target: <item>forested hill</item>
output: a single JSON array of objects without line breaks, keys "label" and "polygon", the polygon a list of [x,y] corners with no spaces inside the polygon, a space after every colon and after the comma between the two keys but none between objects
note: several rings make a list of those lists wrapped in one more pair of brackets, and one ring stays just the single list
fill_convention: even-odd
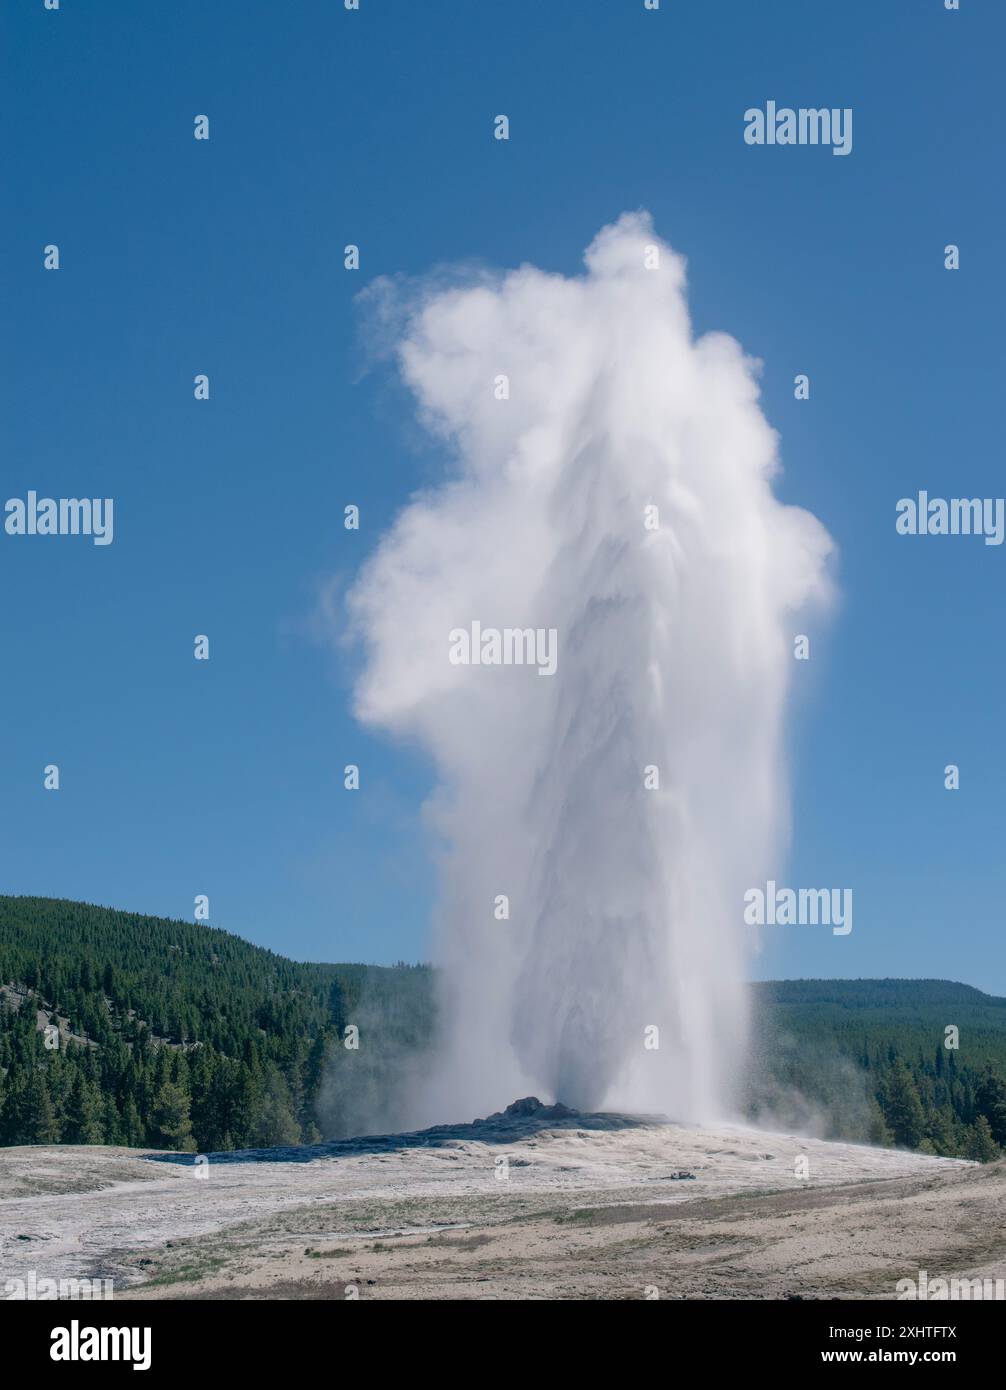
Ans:
[{"label": "forested hill", "polygon": [[339,1058],[347,1024],[369,1019],[387,1047],[421,1047],[430,1023],[430,971],[424,967],[305,964],[294,962],[218,929],[54,899],[0,897],[0,1143],[115,1143],[208,1149],[312,1141],[321,1137],[316,1112],[326,1059]]},{"label": "forested hill", "polygon": [[1006,1001],[967,985],[940,980],[862,979],[767,982],[754,985],[757,1061],[749,1106],[752,1117],[768,1123],[812,1124],[826,1137],[891,1143],[935,1153],[989,1160],[999,1156],[1006,1144]]},{"label": "forested hill", "polygon": [[[300,964],[218,929],[52,899],[0,897],[0,1143],[107,1143],[207,1151],[294,1143],[388,1129],[396,1125],[397,1101],[425,1066],[434,1025],[432,974],[428,967]],[[768,1127],[811,1129],[827,1137],[888,1143],[940,1153],[991,1160],[1006,1147],[1006,1001],[965,985],[935,980],[807,980],[754,985],[755,1059],[748,1082],[748,1114]]]},{"label": "forested hill", "polygon": [[989,995],[970,985],[935,979],[872,979],[817,979],[762,982],[752,986],[767,1002],[788,1007],[810,1006],[831,1008],[848,1013],[874,1009],[887,1010],[892,1008],[925,1011],[951,1002],[982,1010],[986,1018],[1001,1030],[1006,1028],[1006,998]]}]

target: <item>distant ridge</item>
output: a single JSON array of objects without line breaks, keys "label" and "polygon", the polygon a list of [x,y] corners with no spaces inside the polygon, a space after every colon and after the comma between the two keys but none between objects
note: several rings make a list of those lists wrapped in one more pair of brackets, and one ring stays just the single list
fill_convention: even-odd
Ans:
[{"label": "distant ridge", "polygon": [[1006,1008],[1006,998],[989,994],[971,985],[948,980],[923,978],[881,978],[863,977],[852,979],[798,979],[757,982],[753,985],[754,990],[773,1002],[786,1003],[847,1003],[856,1006],[897,1006],[905,1003],[984,1002]]}]

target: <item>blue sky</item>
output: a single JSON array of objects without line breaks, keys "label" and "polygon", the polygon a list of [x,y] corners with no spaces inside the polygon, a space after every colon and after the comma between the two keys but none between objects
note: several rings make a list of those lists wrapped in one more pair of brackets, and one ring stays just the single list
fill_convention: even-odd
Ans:
[{"label": "blue sky", "polygon": [[[904,495],[1002,496],[1003,111],[999,94],[1006,11],[990,0],[947,14],[941,0],[763,5],[667,0],[656,14],[629,0],[570,3],[367,0],[352,14],[334,0],[124,6],[26,3],[4,9],[2,286],[2,496],[114,496],[115,543],[0,536],[4,667],[0,706],[6,749],[0,780],[0,887],[189,918],[195,893],[210,895],[212,922],[297,958],[388,960],[423,957],[433,879],[419,813],[430,771],[416,756],[358,728],[350,713],[351,658],[313,640],[310,620],[320,589],[348,579],[413,489],[435,478],[442,461],[414,426],[404,393],[384,371],[367,371],[355,295],[375,276],[470,259],[575,273],[592,236],[625,209],[649,208],[660,234],[687,257],[696,330],[725,329],[763,362],[763,410],[781,437],[780,497],[812,509],[838,541],[841,606],[798,672],[791,883],[854,887],[855,928],[845,939],[814,928],[777,928],[757,966],[759,975],[943,976],[1006,994],[1002,701],[1004,550],[973,539],[904,539],[894,533],[895,502]],[[772,98],[781,105],[853,107],[854,152],[746,147],[742,113]],[[345,762],[364,768],[361,794],[343,792]],[[345,503],[361,506],[361,533],[342,529]],[[342,269],[345,243],[361,246],[361,272]],[[194,634],[210,635],[211,661],[192,660]],[[41,788],[46,763],[62,769],[58,795]],[[961,765],[961,791],[944,791],[943,766]],[[195,373],[210,374],[211,400],[193,401]],[[496,113],[510,115],[510,142],[491,139]],[[60,245],[59,273],[42,271],[45,244]],[[962,270],[943,270],[947,242],[961,245]],[[795,373],[811,376],[811,400],[793,400]],[[192,139],[194,116],[210,116],[210,142]]]}]

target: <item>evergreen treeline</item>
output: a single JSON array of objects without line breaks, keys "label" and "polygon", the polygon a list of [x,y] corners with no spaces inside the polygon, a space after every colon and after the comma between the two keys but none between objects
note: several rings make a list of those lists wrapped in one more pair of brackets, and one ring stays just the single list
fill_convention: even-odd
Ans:
[{"label": "evergreen treeline", "polygon": [[[991,1161],[1006,1151],[1006,1001],[965,985],[935,980],[809,980],[766,983],[754,986],[759,1024],[758,1068],[750,1110],[753,1119],[819,1120],[826,1137],[899,1146],[931,1153]],[[956,1027],[958,1047],[949,1046],[947,1029]]]},{"label": "evergreen treeline", "polygon": [[[315,1105],[324,1071],[341,1066],[343,1031],[365,999],[368,1016],[374,1015],[373,997],[419,998],[421,1011],[429,1014],[427,968],[298,964],[218,929],[50,899],[0,897],[0,1144],[99,1143],[205,1151],[318,1141]],[[393,1015],[386,1030],[392,1038],[401,1027]]]},{"label": "evergreen treeline", "polygon": [[[203,1151],[300,1143],[378,1128],[395,1109],[393,1090],[416,1076],[433,1029],[432,978],[428,967],[299,964],[218,929],[50,899],[0,897],[0,1144],[103,1143]],[[828,1138],[887,1144],[989,1161],[1006,1149],[1006,1000],[942,980],[784,981],[754,986],[758,1026],[748,1114],[770,1126],[814,1124]],[[349,1023],[361,1030],[360,1051],[343,1048]],[[959,1048],[947,1048],[946,1029],[959,1029]]]}]

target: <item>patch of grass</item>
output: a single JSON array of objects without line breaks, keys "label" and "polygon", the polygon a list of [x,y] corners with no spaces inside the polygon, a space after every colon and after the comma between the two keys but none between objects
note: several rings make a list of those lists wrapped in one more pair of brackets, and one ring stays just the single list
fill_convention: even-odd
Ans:
[{"label": "patch of grass", "polygon": [[556,1214],[554,1219],[557,1224],[566,1224],[590,1226],[599,1226],[645,1222],[655,1220],[671,1220],[677,1214],[671,1205],[644,1204],[628,1204],[613,1206],[580,1208]]},{"label": "patch of grass", "polygon": [[491,1243],[492,1237],[485,1234],[477,1234],[466,1237],[452,1238],[445,1236],[428,1236],[427,1241],[427,1246],[439,1249],[448,1248],[462,1250],[473,1250]]},{"label": "patch of grass", "polygon": [[227,1261],[224,1256],[198,1256],[189,1263],[181,1263],[171,1268],[160,1271],[144,1283],[143,1287],[168,1287],[174,1284],[196,1282],[209,1275],[216,1273],[226,1265]]}]

